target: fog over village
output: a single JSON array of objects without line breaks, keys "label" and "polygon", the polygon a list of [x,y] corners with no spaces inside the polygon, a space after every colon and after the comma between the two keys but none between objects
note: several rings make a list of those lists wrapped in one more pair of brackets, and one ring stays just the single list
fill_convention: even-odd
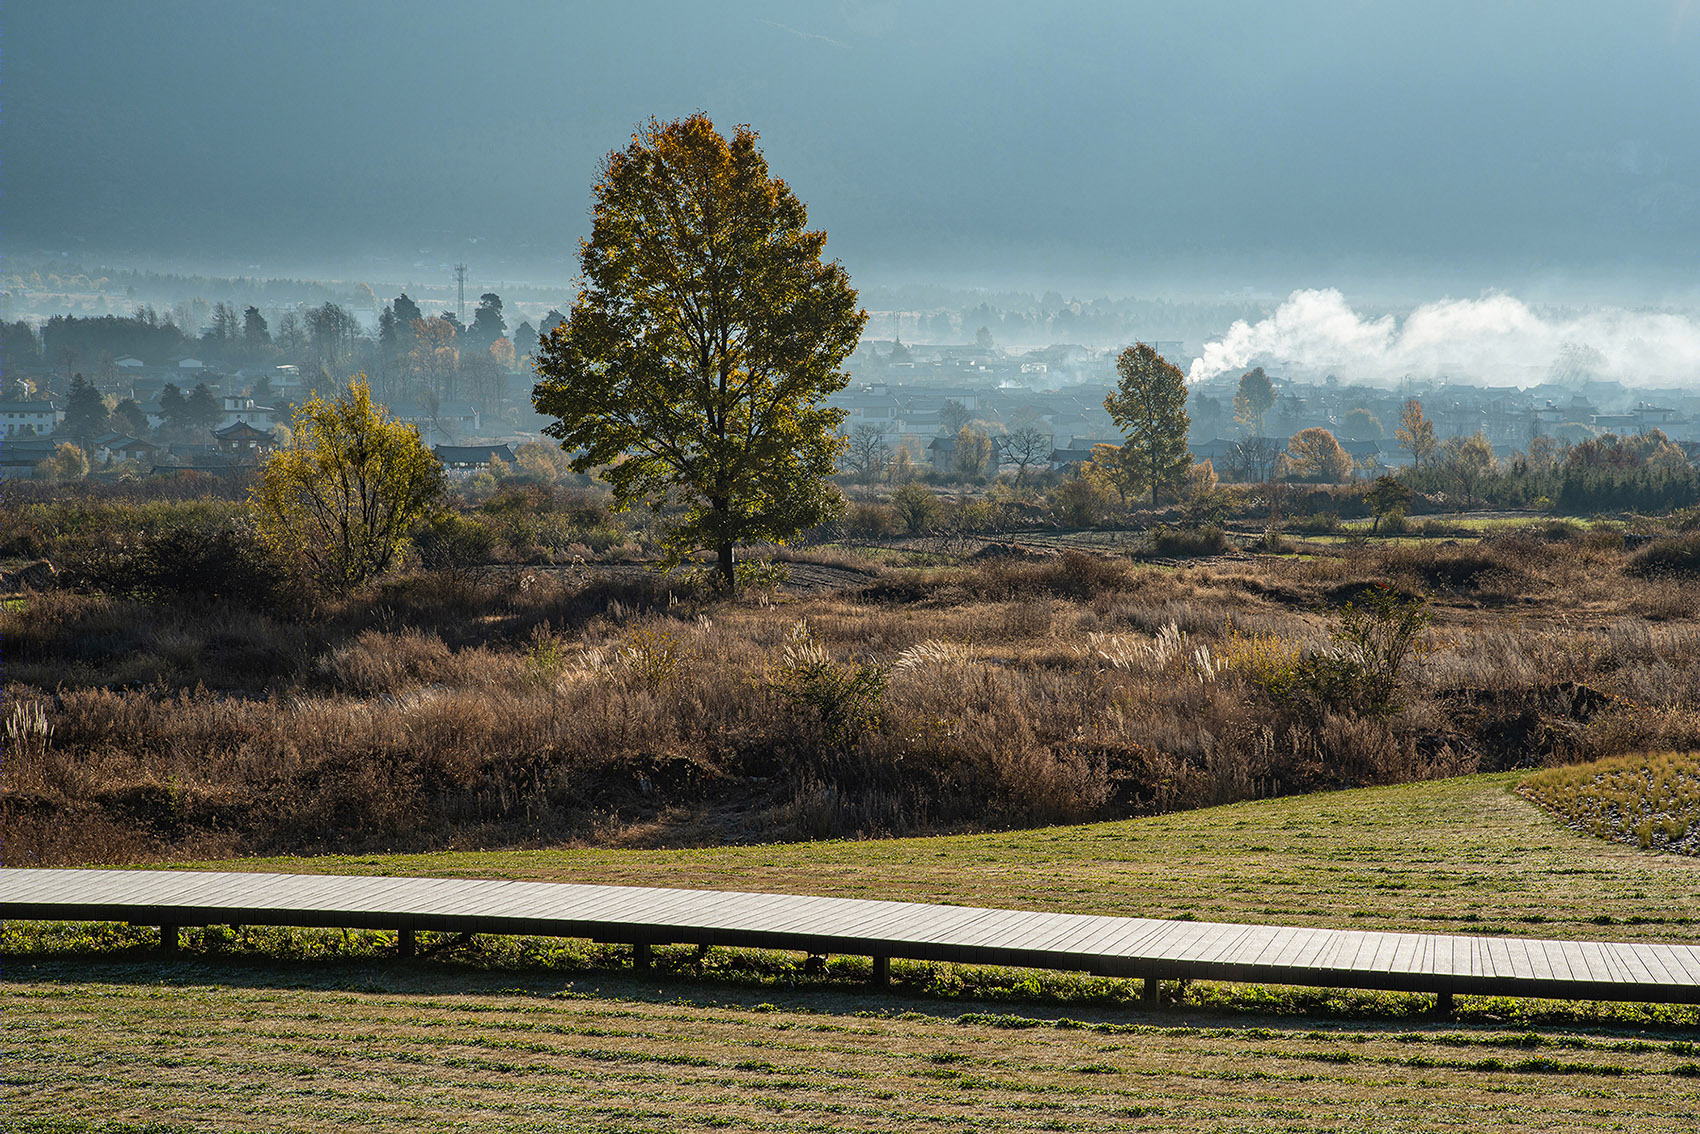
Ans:
[{"label": "fog over village", "polygon": [[[279,423],[327,361],[354,362],[436,443],[520,445],[542,424],[529,412],[531,336],[570,308],[584,196],[599,157],[645,119],[698,108],[753,125],[860,289],[870,317],[840,403],[924,462],[945,401],[962,402],[993,432],[1036,422],[1063,452],[1112,433],[1101,405],[1121,346],[1152,341],[1193,383],[1191,442],[1213,460],[1235,435],[1232,383],[1259,366],[1278,386],[1271,436],[1372,414],[1346,435],[1391,465],[1398,402],[1421,396],[1445,436],[1484,430],[1502,456],[1543,434],[1566,440],[1657,425],[1674,441],[1700,441],[1700,294],[1688,253],[1700,231],[1700,160],[1667,108],[1694,104],[1695,19],[1687,4],[1636,4],[1609,22],[1591,5],[1434,6],[1421,16],[1326,4],[1226,6],[1201,19],[1167,6],[1085,6],[1067,14],[1026,6],[803,5],[781,20],[760,4],[729,4],[711,21],[656,6],[642,52],[621,49],[635,15],[499,3],[472,21],[455,5],[424,4],[406,29],[314,2],[269,21],[263,49],[242,21],[197,20],[200,4],[166,3],[158,13],[79,2],[10,6],[6,254],[0,312],[8,326],[7,369],[62,409],[72,372],[141,407],[156,430],[164,384],[221,398],[219,425]],[[496,370],[433,383],[431,414],[379,323],[398,297],[466,326],[486,293],[503,301]],[[131,316],[141,310],[182,334],[46,327],[53,317]],[[261,351],[213,323],[217,306],[254,307],[274,335]],[[305,317],[328,302],[354,320],[331,359]],[[13,409],[5,429],[14,436],[33,420]],[[481,325],[471,339],[481,354],[497,337]]]},{"label": "fog over village", "polygon": [[0,0],[0,1130],[52,1134],[258,1130],[710,1132],[1625,1130],[1693,1134],[1700,1091],[1700,0],[622,0]]}]

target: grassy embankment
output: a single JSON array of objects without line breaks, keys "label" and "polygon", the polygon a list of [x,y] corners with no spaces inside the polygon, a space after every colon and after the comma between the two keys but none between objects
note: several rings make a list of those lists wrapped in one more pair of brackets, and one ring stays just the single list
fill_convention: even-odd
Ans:
[{"label": "grassy embankment", "polygon": [[[898,964],[896,990],[877,994],[848,983],[850,963],[813,977],[780,958],[664,950],[658,970],[639,980],[620,965],[618,949],[481,940],[407,965],[382,958],[388,935],[214,933],[190,943],[208,951],[168,965],[115,939],[20,937],[13,928],[5,993],[11,1128],[23,1130],[205,1129],[804,1130],[1178,1130],[1689,1129],[1700,1100],[1700,1012],[1461,999],[1459,1022],[1424,1021],[1426,998],[1316,993],[1304,1001],[1263,990],[1192,986],[1166,1017],[1140,1014],[1131,982]],[[1700,937],[1700,862],[1600,841],[1568,830],[1513,792],[1514,774],[1242,804],[1103,825],[951,838],[659,851],[577,851],[243,860],[218,867],[474,875],[722,886],[1321,925],[1687,941]]]},{"label": "grassy embankment", "polygon": [[1561,828],[1511,790],[1527,773],[1505,774],[1251,802],[1111,823],[965,836],[656,850],[582,849],[237,859],[196,864],[201,868],[333,873],[495,877],[806,893],[1137,916],[1180,917],[1394,931],[1496,933],[1651,940],[1700,939],[1700,864],[1604,845]]}]

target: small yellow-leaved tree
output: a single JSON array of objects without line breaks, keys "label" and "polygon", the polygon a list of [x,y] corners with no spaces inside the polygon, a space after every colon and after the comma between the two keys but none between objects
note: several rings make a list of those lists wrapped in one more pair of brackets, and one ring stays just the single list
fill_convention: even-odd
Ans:
[{"label": "small yellow-leaved tree", "polygon": [[395,562],[409,531],[428,514],[444,490],[443,466],[425,446],[414,426],[389,419],[384,407],[374,405],[364,375],[358,375],[343,394],[329,401],[317,395],[299,408],[294,418],[292,442],[263,463],[250,499],[256,522],[266,542],[287,555],[300,555],[321,583],[334,590],[349,590],[387,571]]}]

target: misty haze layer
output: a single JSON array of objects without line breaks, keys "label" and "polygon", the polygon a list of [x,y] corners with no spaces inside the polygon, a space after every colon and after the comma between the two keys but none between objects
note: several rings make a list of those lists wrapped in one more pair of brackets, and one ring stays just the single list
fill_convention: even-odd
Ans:
[{"label": "misty haze layer", "polygon": [[569,4],[532,0],[225,3],[214,0],[8,0],[5,6],[6,239],[11,248],[110,262],[200,264],[227,274],[435,280],[463,260],[486,280],[569,281],[599,160],[646,120],[706,111],[721,125],[753,124],[775,172],[791,183],[855,280],[1099,293],[1133,288],[1173,295],[1336,286],[1384,305],[1502,288],[1525,296],[1632,303],[1695,296],[1691,252],[1700,239],[1700,167],[1691,114],[1700,101],[1700,13],[1683,0],[1433,0],[1420,4],[1303,0],[1281,3],[770,2]]},{"label": "misty haze layer", "polygon": [[1627,385],[1694,384],[1700,377],[1700,321],[1686,315],[1599,308],[1567,316],[1543,317],[1517,298],[1502,294],[1464,300],[1446,299],[1421,305],[1401,320],[1389,314],[1375,319],[1356,313],[1337,289],[1295,291],[1271,316],[1257,322],[1236,321],[1224,336],[1207,344],[1189,369],[1189,380],[1198,381],[1261,364],[1319,376],[1330,373],[1352,381],[1386,382],[1407,376],[1527,386],[1552,378],[1596,378],[1621,381]]}]

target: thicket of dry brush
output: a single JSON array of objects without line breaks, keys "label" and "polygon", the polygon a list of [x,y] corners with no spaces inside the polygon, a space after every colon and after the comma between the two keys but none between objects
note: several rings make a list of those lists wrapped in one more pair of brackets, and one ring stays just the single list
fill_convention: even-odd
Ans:
[{"label": "thicket of dry brush", "polygon": [[[1345,784],[1395,781],[1700,743],[1700,632],[1682,575],[1638,573],[1620,548],[1571,528],[1472,543],[1343,547],[1321,556],[1214,559],[1172,568],[1080,553],[920,570],[885,569],[861,590],[769,600],[684,595],[658,576],[532,571],[421,573],[338,601],[299,605],[54,591],[11,603],[0,618],[6,649],[5,857],[11,865],[261,852],[421,848],[563,841],[678,842],[832,836],[1077,821]],[[1381,601],[1387,617],[1421,609],[1432,618],[1389,677],[1351,627]]]}]

